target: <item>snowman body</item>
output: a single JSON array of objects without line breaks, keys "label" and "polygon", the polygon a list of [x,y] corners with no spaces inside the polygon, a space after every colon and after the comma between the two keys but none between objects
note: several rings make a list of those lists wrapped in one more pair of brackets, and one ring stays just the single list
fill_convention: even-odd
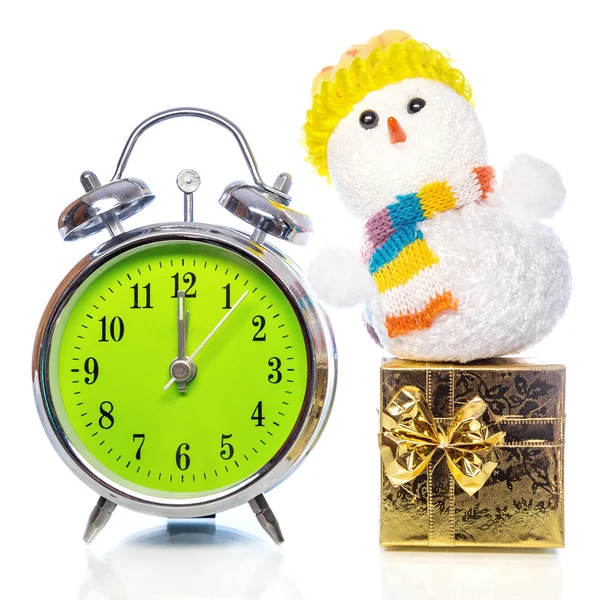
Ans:
[{"label": "snowman body", "polygon": [[439,314],[430,327],[390,338],[386,331],[380,294],[373,288],[367,303],[366,317],[387,353],[396,356],[419,360],[437,360],[465,362],[477,359],[511,354],[531,345],[549,333],[567,306],[570,286],[570,273],[566,254],[558,238],[549,227],[539,222],[517,222],[509,209],[498,196],[492,196],[484,203],[474,203],[459,210],[442,213],[420,226],[427,243],[439,258],[440,286],[452,290],[458,301],[458,308]]}]

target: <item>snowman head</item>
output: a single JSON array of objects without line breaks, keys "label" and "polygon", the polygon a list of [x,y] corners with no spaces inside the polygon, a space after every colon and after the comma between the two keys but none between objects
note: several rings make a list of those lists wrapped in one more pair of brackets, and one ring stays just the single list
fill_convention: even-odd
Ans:
[{"label": "snowman head", "polygon": [[331,178],[347,208],[364,221],[394,201],[398,195],[416,192],[427,182],[451,180],[474,167],[486,164],[486,147],[484,134],[471,103],[471,90],[462,73],[452,67],[448,59],[429,47],[413,40],[402,32],[387,32],[363,46],[355,46],[344,55],[337,67],[324,69],[316,81],[313,105],[307,115],[305,130],[309,159],[320,174]]}]

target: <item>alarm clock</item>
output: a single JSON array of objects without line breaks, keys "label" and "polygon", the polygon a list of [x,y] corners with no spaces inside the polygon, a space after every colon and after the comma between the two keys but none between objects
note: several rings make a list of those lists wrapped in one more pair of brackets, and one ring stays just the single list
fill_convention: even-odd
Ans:
[{"label": "alarm clock", "polygon": [[[291,474],[311,450],[326,424],[334,396],[336,376],[336,349],[327,316],[312,296],[293,262],[267,241],[269,237],[303,245],[313,229],[309,217],[290,208],[291,176],[282,173],[272,187],[264,183],[245,137],[234,123],[210,110],[179,108],[156,114],[137,126],[125,145],[112,180],[103,186],[91,171],[80,176],[86,194],[65,208],[58,222],[63,240],[78,240],[105,229],[111,237],[80,261],[62,281],[46,308],[37,333],[33,357],[33,388],[39,415],[50,441],[68,467],[100,496],[85,529],[84,540],[89,543],[105,525],[117,505],[154,515],[172,518],[207,517],[248,502],[265,530],[277,544],[283,541],[281,530],[264,494]],[[122,176],[138,137],[162,120],[193,116],[214,122],[233,134],[251,173],[252,183],[237,181],[227,186],[218,202],[250,227],[248,232],[193,221],[194,196],[201,179],[194,170],[183,170],[176,179],[182,193],[184,221],[156,224],[125,232],[122,222],[148,205],[155,197],[143,180]]]}]

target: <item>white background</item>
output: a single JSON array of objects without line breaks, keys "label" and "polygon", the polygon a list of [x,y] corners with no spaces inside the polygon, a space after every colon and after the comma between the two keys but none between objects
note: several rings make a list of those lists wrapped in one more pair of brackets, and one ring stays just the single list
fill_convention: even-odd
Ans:
[{"label": "white background", "polygon": [[[597,595],[592,585],[599,532],[598,504],[599,428],[596,341],[598,334],[598,137],[598,41],[592,2],[477,1],[259,2],[71,2],[3,2],[0,18],[1,93],[0,168],[2,219],[0,321],[1,382],[0,471],[2,527],[0,531],[0,598],[96,599],[213,598],[259,599],[381,598],[566,599]],[[352,44],[360,43],[388,28],[402,28],[435,47],[450,52],[472,83],[490,147],[490,162],[499,172],[513,154],[525,150],[558,166],[570,195],[554,225],[572,256],[574,291],[569,313],[554,333],[529,355],[568,364],[567,491],[567,549],[559,551],[533,552],[381,551],[378,546],[378,349],[367,339],[357,311],[330,311],[339,346],[340,384],[330,424],[311,456],[295,475],[268,495],[288,541],[280,548],[271,545],[246,506],[219,516],[217,532],[167,532],[164,521],[119,509],[96,543],[85,548],[80,536],[96,497],[59,461],[46,438],[35,411],[30,384],[30,354],[39,317],[54,288],[73,264],[107,236],[69,244],[61,242],[55,224],[62,209],[82,193],[78,180],[81,170],[92,169],[107,182],[130,129],[150,114],[172,106],[194,105],[222,112],[246,133],[267,181],[285,169],[294,175],[294,207],[313,215],[318,232],[308,250],[279,245],[305,267],[316,249],[331,240],[353,244],[360,226],[344,213],[334,191],[304,163],[299,139],[314,74]],[[158,197],[149,208],[126,223],[126,227],[181,218],[181,197],[174,183],[182,168],[198,169],[203,181],[196,206],[198,220],[237,225],[215,202],[225,184],[248,175],[231,136],[209,124],[182,119],[162,126],[142,138],[125,173],[146,180]]]}]

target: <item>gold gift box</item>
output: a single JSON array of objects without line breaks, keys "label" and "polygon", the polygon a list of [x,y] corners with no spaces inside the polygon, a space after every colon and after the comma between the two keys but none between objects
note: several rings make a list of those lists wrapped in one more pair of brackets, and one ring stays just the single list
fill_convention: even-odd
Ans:
[{"label": "gold gift box", "polygon": [[428,363],[394,359],[383,362],[381,369],[381,404],[382,430],[380,444],[382,450],[380,542],[382,546],[461,546],[543,548],[564,547],[564,472],[563,463],[565,366],[536,364],[516,359],[495,359],[467,364]]}]

